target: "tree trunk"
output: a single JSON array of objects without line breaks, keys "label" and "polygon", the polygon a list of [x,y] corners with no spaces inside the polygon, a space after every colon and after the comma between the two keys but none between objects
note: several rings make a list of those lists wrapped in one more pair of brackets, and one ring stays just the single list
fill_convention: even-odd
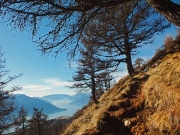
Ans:
[{"label": "tree trunk", "polygon": [[22,135],[25,135],[25,121],[23,117],[23,121],[22,125],[23,123],[22,127],[23,131]]},{"label": "tree trunk", "polygon": [[125,48],[126,62],[128,73],[131,77],[132,76],[134,72],[133,66],[132,63],[131,54],[132,48],[130,44],[129,43],[129,38],[128,27],[125,20],[124,20],[123,24],[124,32],[124,42]]},{"label": "tree trunk", "polygon": [[98,102],[96,98],[96,87],[94,77],[92,77],[91,81],[92,79],[92,98],[95,104],[99,103]]},{"label": "tree trunk", "polygon": [[38,124],[37,122],[38,126],[38,135],[41,135],[41,129],[40,125],[41,127],[40,123],[40,119],[38,119]]},{"label": "tree trunk", "polygon": [[166,18],[172,23],[178,26],[180,26],[180,5],[174,3],[170,0],[147,0],[148,2],[152,7]]},{"label": "tree trunk", "polygon": [[134,69],[132,63],[131,55],[132,54],[128,53],[126,55],[126,62],[128,73],[131,77],[134,73]]}]

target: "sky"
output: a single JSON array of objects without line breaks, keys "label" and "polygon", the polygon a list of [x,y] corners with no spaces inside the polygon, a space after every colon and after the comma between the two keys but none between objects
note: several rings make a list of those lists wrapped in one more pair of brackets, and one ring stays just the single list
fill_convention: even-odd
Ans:
[{"label": "sky", "polygon": [[[43,55],[38,49],[37,44],[33,43],[31,39],[31,36],[28,31],[21,32],[18,30],[13,30],[11,27],[4,23],[0,23],[0,46],[2,46],[2,50],[6,59],[6,69],[10,70],[9,75],[13,75],[22,74],[22,76],[16,79],[10,83],[10,86],[19,86],[23,88],[14,94],[25,94],[32,97],[37,96],[35,97],[53,94],[67,94],[71,95],[75,94],[74,89],[67,88],[67,86],[73,84],[68,80],[72,80],[72,76],[76,69],[73,65],[69,66],[68,61],[66,57],[66,53],[60,54],[55,58],[54,56],[50,55]],[[138,57],[143,57],[141,58],[147,59],[151,58],[155,53],[156,49],[163,44],[165,36],[169,35],[176,36],[176,30],[175,26],[173,26],[162,33],[159,35],[154,37],[154,44],[144,46],[140,51],[138,55],[133,58],[134,60]],[[126,74],[125,66],[122,66],[123,71],[114,73],[115,76],[119,76],[115,79],[117,80]]]},{"label": "sky", "polygon": [[70,68],[66,58],[65,54],[61,54],[56,58],[50,55],[48,56],[42,55],[42,54],[38,49],[37,44],[34,44],[31,39],[31,36],[26,32],[21,33],[20,31],[16,30],[12,30],[11,27],[10,27],[5,24],[0,24],[0,46],[2,46],[2,51],[4,52],[4,56],[6,59],[6,69],[10,70],[9,76],[10,75],[15,75],[22,74],[22,76],[14,80],[10,85],[13,86],[18,86],[22,87],[22,90],[16,92],[16,93],[25,94],[29,96],[42,96],[52,94],[68,94],[72,95],[75,94],[74,90],[66,87],[67,86],[71,84],[69,81],[70,79],[71,81],[71,77],[74,72],[73,64]]}]

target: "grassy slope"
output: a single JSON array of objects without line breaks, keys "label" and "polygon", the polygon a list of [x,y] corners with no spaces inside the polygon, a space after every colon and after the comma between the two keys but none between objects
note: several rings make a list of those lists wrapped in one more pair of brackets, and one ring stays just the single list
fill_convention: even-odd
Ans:
[{"label": "grassy slope", "polygon": [[[180,52],[168,54],[161,59],[154,61],[146,72],[141,72],[135,75],[131,78],[128,76],[122,79],[109,90],[103,94],[98,105],[93,104],[82,110],[82,115],[73,121],[61,135],[114,135],[145,135],[143,134],[152,135],[158,135],[162,134],[164,135],[168,134],[175,135],[180,131],[180,70]],[[124,125],[125,120],[131,123],[127,126]]]}]

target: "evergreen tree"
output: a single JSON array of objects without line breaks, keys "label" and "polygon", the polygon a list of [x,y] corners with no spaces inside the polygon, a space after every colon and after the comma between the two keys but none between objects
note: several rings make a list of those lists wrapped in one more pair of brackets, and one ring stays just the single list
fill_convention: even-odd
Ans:
[{"label": "evergreen tree", "polygon": [[[73,80],[74,84],[70,87],[72,88],[76,88],[78,93],[87,92],[88,92],[90,89],[92,94],[92,98],[96,104],[97,102],[98,104],[97,95],[98,94],[96,94],[98,90],[101,91],[100,93],[105,90],[109,89],[110,86],[110,82],[113,78],[110,74],[112,71],[111,69],[110,71],[111,65],[111,64],[112,63],[103,61],[95,55],[95,52],[99,51],[97,46],[90,46],[84,45],[84,48],[80,50],[81,57],[80,58],[78,61],[78,67],[76,73],[73,77]],[[108,84],[109,84],[109,85],[105,85]]]},{"label": "evergreen tree", "polygon": [[102,52],[98,55],[105,55],[105,57],[116,63],[115,66],[117,66],[121,63],[125,63],[127,65],[127,69],[130,76],[134,75],[134,69],[132,63],[132,56],[137,54],[139,48],[146,44],[151,43],[154,36],[170,26],[169,23],[160,16],[156,15],[156,13],[144,0],[138,1],[140,0],[135,0],[132,2],[126,3],[116,7],[110,10],[106,9],[100,14],[95,17],[85,29],[83,35],[83,39],[86,44],[91,44],[100,45]]},{"label": "evergreen tree", "polygon": [[33,115],[31,119],[29,120],[28,131],[30,135],[48,135],[48,128],[47,115],[43,114],[43,109],[39,110],[36,108],[34,108],[33,111]]},{"label": "evergreen tree", "polygon": [[137,58],[134,62],[134,67],[137,71],[138,70],[145,64],[145,60],[142,58]]},{"label": "evergreen tree", "polygon": [[26,135],[27,133],[27,127],[28,123],[27,116],[27,111],[23,108],[25,107],[21,107],[21,109],[19,111],[18,116],[15,120],[15,124],[16,128],[15,135]]},{"label": "evergreen tree", "polygon": [[[81,37],[82,32],[85,26],[88,25],[91,20],[98,15],[108,11],[113,11],[116,7],[129,2],[133,2],[135,0],[95,0],[91,1],[87,0],[67,0],[69,1],[61,0],[40,0],[36,1],[30,0],[1,0],[0,5],[0,12],[1,16],[9,22],[14,28],[18,28],[21,30],[25,30],[27,29],[31,31],[33,38],[37,36],[39,30],[43,33],[36,41],[38,42],[43,52],[50,52],[55,51],[53,52],[57,54],[65,49],[65,48],[72,49],[73,45],[78,45]],[[180,7],[179,3],[172,0],[145,0],[148,4],[165,17],[171,22],[180,27]],[[45,34],[44,31],[41,31],[46,27],[48,28]]]},{"label": "evergreen tree", "polygon": [[6,61],[3,55],[1,48],[0,49],[0,134],[1,134],[6,130],[10,128],[13,124],[13,117],[12,113],[14,110],[15,109],[14,100],[13,92],[19,90],[20,88],[16,86],[12,87],[9,90],[7,87],[8,84],[19,76],[8,76],[9,71],[4,68],[6,68],[5,63],[6,65]]}]

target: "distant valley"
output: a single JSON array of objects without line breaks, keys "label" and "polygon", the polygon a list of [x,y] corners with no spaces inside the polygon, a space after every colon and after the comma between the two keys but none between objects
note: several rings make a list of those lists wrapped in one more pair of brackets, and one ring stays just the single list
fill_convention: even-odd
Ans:
[{"label": "distant valley", "polygon": [[70,96],[71,95],[61,94],[57,94],[49,95],[41,97],[31,97],[21,94],[15,94],[15,104],[17,107],[17,108],[14,113],[16,116],[18,113],[18,109],[19,111],[22,106],[28,111],[28,116],[31,117],[33,113],[33,109],[34,107],[39,109],[39,110],[43,108],[43,112],[44,114],[48,114],[48,118],[50,119],[55,118],[61,116],[72,116],[77,110],[81,108],[89,102],[90,96],[89,94],[81,94]]},{"label": "distant valley", "polygon": [[50,95],[39,98],[46,101],[47,101],[52,104],[60,108],[66,108],[67,110],[61,112],[55,113],[48,115],[52,118],[55,118],[61,116],[73,116],[73,115],[76,111],[80,109],[84,106],[88,104],[90,98],[90,94],[78,94],[70,96],[71,95],[57,94],[53,94],[55,95]]}]

